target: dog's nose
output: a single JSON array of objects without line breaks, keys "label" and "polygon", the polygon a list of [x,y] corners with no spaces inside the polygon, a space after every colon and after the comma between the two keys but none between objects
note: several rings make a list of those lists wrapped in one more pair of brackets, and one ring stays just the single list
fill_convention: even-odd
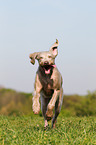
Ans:
[{"label": "dog's nose", "polygon": [[44,65],[48,65],[49,63],[50,62],[46,61],[45,60]]}]

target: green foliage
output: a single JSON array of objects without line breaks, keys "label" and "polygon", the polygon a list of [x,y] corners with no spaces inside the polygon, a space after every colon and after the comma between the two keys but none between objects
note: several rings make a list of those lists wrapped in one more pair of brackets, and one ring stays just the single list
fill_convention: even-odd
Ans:
[{"label": "green foliage", "polygon": [[[13,115],[15,116],[28,115],[32,114],[32,94],[30,93],[23,93],[17,92],[13,90],[9,89],[0,89],[0,114],[3,115]],[[61,114],[64,116],[96,116],[96,91],[92,92],[87,92],[89,93],[85,96],[73,95],[64,95],[64,98],[62,108]],[[40,111],[40,114],[38,115],[42,116]]]},{"label": "green foliage", "polygon": [[64,145],[62,144],[69,145],[95,145],[96,143],[96,117],[63,117],[63,115],[61,113],[60,116],[59,115],[58,120],[57,125],[55,129],[51,129],[51,122],[49,122],[49,128],[46,130],[44,130],[43,123],[43,117],[41,117],[37,115],[33,115],[29,117],[25,117],[23,116],[19,117],[15,117],[11,116],[11,117],[0,116],[0,144],[11,145],[34,145]]},{"label": "green foliage", "polygon": [[71,116],[96,116],[96,91],[92,93],[89,93],[85,96],[81,96],[75,95],[65,96],[64,98],[63,109],[68,112],[69,111]]},{"label": "green foliage", "polygon": [[10,89],[1,89],[0,92],[0,114],[5,115],[10,115],[19,116],[24,114],[27,115],[25,114],[30,114],[32,111],[32,106],[31,108],[32,104],[32,94],[24,93],[20,93]]}]

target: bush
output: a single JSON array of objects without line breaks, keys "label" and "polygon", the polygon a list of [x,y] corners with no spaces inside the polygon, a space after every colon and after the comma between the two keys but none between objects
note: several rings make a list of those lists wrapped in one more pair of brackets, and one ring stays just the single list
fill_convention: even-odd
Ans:
[{"label": "bush", "polygon": [[30,114],[32,111],[31,107],[32,105],[32,96],[31,94],[23,93],[19,93],[13,90],[9,89],[1,89],[0,92],[0,114],[5,115],[11,115],[18,116],[22,114]]},{"label": "bush", "polygon": [[[20,93],[10,89],[0,89],[0,114],[5,115],[11,115],[18,116],[23,114],[24,115],[28,115],[32,114],[32,95],[29,93]],[[87,92],[89,93],[85,96],[73,95],[64,95],[63,103],[62,108],[61,114],[65,116],[96,116],[96,91],[94,92]],[[41,111],[39,115],[42,116]]]},{"label": "bush", "polygon": [[64,98],[63,109],[68,110],[69,110],[72,116],[76,115],[77,116],[96,116],[96,91],[92,93],[89,92],[86,96],[71,95],[73,96],[69,95],[71,96],[65,96]]}]

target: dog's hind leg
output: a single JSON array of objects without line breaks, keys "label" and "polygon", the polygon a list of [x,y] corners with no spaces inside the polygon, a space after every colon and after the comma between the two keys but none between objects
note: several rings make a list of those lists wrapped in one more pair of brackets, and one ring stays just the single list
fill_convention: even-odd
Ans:
[{"label": "dog's hind leg", "polygon": [[44,98],[42,94],[40,98],[41,98],[41,106],[42,114],[44,118],[45,123],[44,126],[45,130],[47,128],[48,124],[46,116],[47,106],[50,100],[50,98]]},{"label": "dog's hind leg", "polygon": [[55,127],[57,120],[57,118],[61,110],[61,108],[63,100],[63,89],[61,87],[60,93],[60,97],[59,95],[55,105],[55,113],[52,120],[52,128],[56,128]]}]

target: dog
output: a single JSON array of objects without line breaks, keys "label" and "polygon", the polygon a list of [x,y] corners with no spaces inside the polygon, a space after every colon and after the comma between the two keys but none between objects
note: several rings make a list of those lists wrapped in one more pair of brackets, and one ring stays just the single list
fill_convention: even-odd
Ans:
[{"label": "dog", "polygon": [[[59,43],[57,39],[56,40],[56,41],[52,46],[49,51],[40,52],[36,52],[29,55],[29,56],[31,60],[30,62],[34,65],[35,63],[35,59],[38,60],[39,66],[36,75],[34,89],[34,95],[32,101],[33,101],[33,105],[32,106],[34,114],[38,114],[40,110],[40,107],[39,98],[41,98],[41,105],[42,115],[44,116],[44,120],[45,122],[44,127],[47,128],[48,126],[48,121],[52,119],[52,128],[55,128],[56,123],[58,115],[59,115],[61,108],[63,100],[63,89],[62,87],[63,81],[62,77],[55,64],[55,59],[58,54],[58,48],[57,50]],[[55,109],[54,117],[53,115],[53,109]]]}]

